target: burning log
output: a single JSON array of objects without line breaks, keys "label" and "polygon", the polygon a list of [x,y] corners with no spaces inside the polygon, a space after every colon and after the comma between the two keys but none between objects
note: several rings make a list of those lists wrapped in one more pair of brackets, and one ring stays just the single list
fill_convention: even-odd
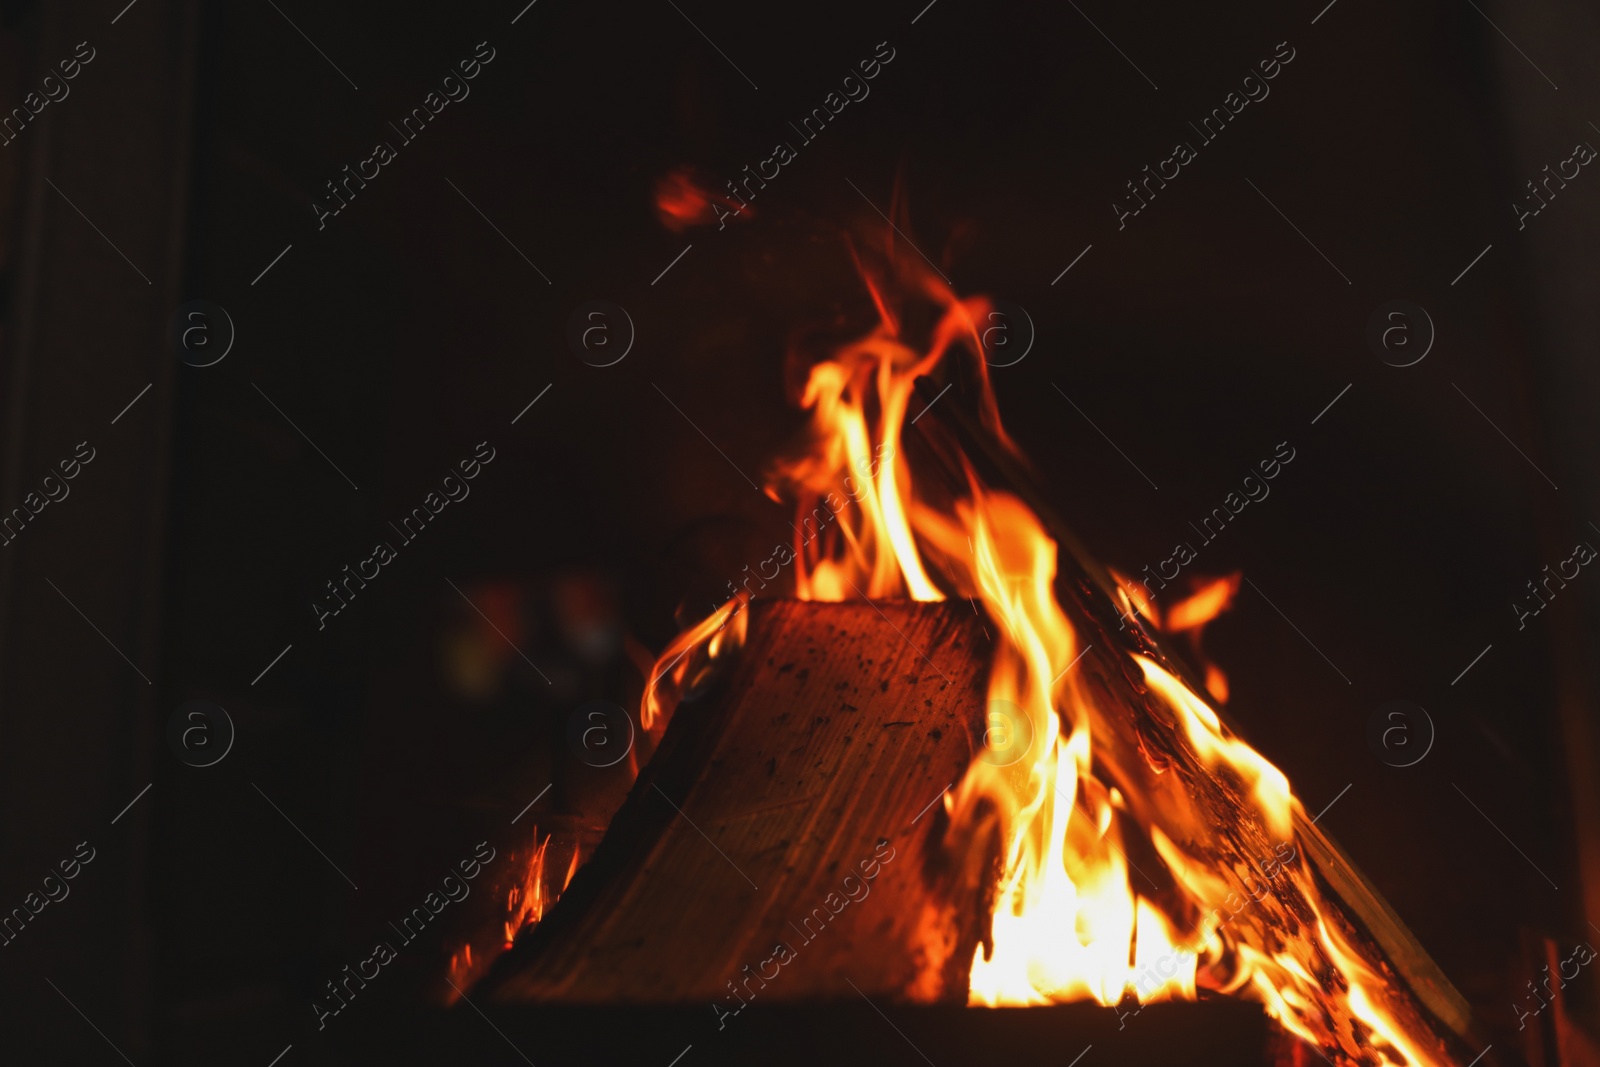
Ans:
[{"label": "burning log", "polygon": [[975,755],[973,708],[982,707],[987,641],[978,615],[936,603],[755,603],[746,648],[717,692],[678,710],[657,752],[593,858],[577,875],[548,919],[501,959],[483,986],[494,999],[574,1003],[714,1003],[736,1012],[747,1000],[801,1000],[853,996],[846,976],[865,994],[894,1000],[966,1002],[967,971],[985,914],[982,871],[941,864],[938,850],[939,800]]}]

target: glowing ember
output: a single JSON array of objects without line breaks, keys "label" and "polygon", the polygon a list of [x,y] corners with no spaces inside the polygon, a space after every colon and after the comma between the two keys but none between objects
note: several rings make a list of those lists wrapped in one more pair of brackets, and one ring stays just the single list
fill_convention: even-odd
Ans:
[{"label": "glowing ember", "polygon": [[[1087,651],[1054,593],[1058,548],[1037,515],[1015,496],[988,487],[965,457],[960,459],[965,485],[919,491],[900,443],[916,378],[940,371],[977,389],[981,421],[1003,448],[1019,454],[999,422],[977,327],[991,307],[985,298],[958,298],[932,270],[891,253],[871,268],[857,260],[879,318],[873,330],[812,367],[800,401],[812,417],[805,445],[772,466],[768,495],[795,501],[794,587],[802,600],[977,598],[996,625],[985,748],[944,802],[950,841],[985,847],[983,835],[965,832],[999,815],[1001,869],[989,936],[971,962],[969,1002],[974,1005],[1024,1005],[1083,999],[1117,1007],[1199,995],[1201,989],[1254,997],[1287,1029],[1343,1063],[1420,1064],[1432,1062],[1384,1009],[1384,981],[1328,920],[1331,905],[1299,854],[1294,817],[1303,813],[1283,773],[1224,727],[1208,701],[1152,659],[1117,649],[1097,649],[1101,662],[1119,659],[1126,678],[1142,680],[1152,714],[1162,708],[1184,759],[1240,795],[1241,827],[1209,826],[1164,761],[1140,749],[1124,757],[1145,760],[1141,773],[1162,784],[1135,798],[1119,793],[1099,745],[1125,748],[1127,711],[1111,706],[1075,663]],[[742,593],[670,644],[652,671],[640,712],[646,728],[658,725],[719,651],[742,642],[747,596]],[[1238,575],[1202,584],[1161,619],[1154,605],[1129,596],[1130,581],[1111,593],[1123,614],[1197,641],[1201,628],[1227,607],[1238,587]],[[1237,828],[1240,840],[1272,838],[1246,886],[1240,872],[1219,865],[1204,843]],[[1133,880],[1126,848],[1133,836],[1151,869]],[[1219,702],[1226,698],[1226,679],[1213,668],[1207,686]],[[903,324],[933,323],[920,342]],[[902,309],[896,300],[933,306]]]}]

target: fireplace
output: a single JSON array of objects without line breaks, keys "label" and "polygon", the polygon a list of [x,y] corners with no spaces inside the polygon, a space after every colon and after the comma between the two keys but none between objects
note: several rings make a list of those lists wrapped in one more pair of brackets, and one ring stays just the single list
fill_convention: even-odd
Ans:
[{"label": "fireplace", "polygon": [[1384,18],[1354,0],[1136,14],[1113,5],[752,8],[711,0],[633,7],[473,2],[458,10],[118,1],[108,7],[0,3],[0,116],[0,216],[0,367],[7,406],[0,553],[1,960],[12,1057],[145,1064],[397,1062],[976,1062],[1585,1064],[1600,1026],[1600,981],[1589,961],[1600,918],[1591,546],[1600,546],[1586,272],[1593,231],[1583,46],[1600,29],[1581,5],[1425,2]]}]

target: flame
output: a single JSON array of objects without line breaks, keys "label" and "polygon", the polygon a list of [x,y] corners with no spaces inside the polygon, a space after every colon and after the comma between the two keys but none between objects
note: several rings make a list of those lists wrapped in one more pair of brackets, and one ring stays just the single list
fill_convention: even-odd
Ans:
[{"label": "flame", "polygon": [[553,837],[548,835],[530,852],[522,879],[507,890],[507,916],[504,922],[505,948],[509,949],[520,932],[538,923],[570,883],[579,865],[579,850],[574,848],[570,864],[559,888],[552,891],[546,890],[545,865],[549,847]]},{"label": "flame", "polygon": [[542,921],[545,907],[543,884],[544,863],[550,840],[547,836],[531,853],[521,881],[511,886],[507,893],[507,917],[504,923],[506,949],[510,948],[517,934],[526,926]]},{"label": "flame", "polygon": [[1230,607],[1237,593],[1242,575],[1237,573],[1221,578],[1195,580],[1195,593],[1170,607],[1164,619],[1147,586],[1132,580],[1112,568],[1110,572],[1116,583],[1115,598],[1118,602],[1120,614],[1126,619],[1141,616],[1157,629],[1173,633],[1186,633],[1205,676],[1205,688],[1217,702],[1225,704],[1229,696],[1229,687],[1226,675],[1204,652],[1201,646],[1201,635],[1205,626]]},{"label": "flame", "polygon": [[668,645],[651,670],[642,696],[640,717],[642,728],[650,732],[664,726],[664,721],[684,693],[691,690],[704,678],[720,656],[743,647],[748,624],[748,594],[739,592],[699,623],[682,632]]},{"label": "flame", "polygon": [[1202,582],[1195,593],[1171,607],[1166,616],[1165,629],[1172,632],[1196,630],[1208,623],[1229,607],[1238,590],[1241,575],[1235,574],[1230,576]]},{"label": "flame", "polygon": [[1126,619],[1137,613],[1159,629],[1160,619],[1159,611],[1147,589],[1114,568],[1107,568],[1116,583],[1116,598],[1119,602],[1120,614]]},{"label": "flame", "polygon": [[470,982],[474,967],[470,941],[463,944],[461,948],[451,954],[448,965],[447,973],[454,986],[458,987]]},{"label": "flame", "polygon": [[[719,217],[754,217],[754,209],[738,202],[725,195],[708,190],[691,167],[680,167],[666,173],[657,181],[654,192],[654,200],[658,218],[668,229],[676,233],[685,231],[691,227],[718,221]],[[726,207],[729,211],[719,211],[718,205]]]},{"label": "flame", "polygon": [[1226,674],[1207,657],[1201,647],[1201,635],[1203,628],[1223,611],[1228,609],[1237,593],[1242,575],[1236,573],[1227,577],[1199,581],[1197,590],[1188,598],[1172,606],[1166,616],[1165,629],[1171,632],[1188,632],[1196,656],[1205,671],[1205,688],[1220,703],[1226,703],[1230,692]]},{"label": "flame", "polygon": [[[951,843],[998,812],[1001,863],[990,933],[971,961],[969,1004],[996,1006],[1088,999],[1110,1006],[1198,996],[1201,988],[1253,997],[1285,1028],[1343,1062],[1418,1065],[1433,1062],[1382,1006],[1387,997],[1379,971],[1337,934],[1320,887],[1298,856],[1294,819],[1302,811],[1283,772],[1227,729],[1206,699],[1151,658],[1112,648],[1099,653],[1142,681],[1201,767],[1243,796],[1256,833],[1280,843],[1262,862],[1248,906],[1231,907],[1245,878],[1203,854],[1200,844],[1213,832],[1168,778],[1175,797],[1124,798],[1095,746],[1112,744],[1120,709],[1110,707],[1074,665],[1088,651],[1055,597],[1057,546],[1038,516],[1015,496],[986,485],[965,456],[951,485],[917,485],[901,445],[917,377],[942,372],[977,392],[980,420],[1003,448],[1021,457],[999,420],[977,329],[992,306],[982,297],[961,298],[921,262],[895,257],[892,250],[869,266],[855,257],[879,321],[868,332],[811,367],[798,401],[811,417],[802,446],[770,467],[767,494],[794,500],[793,584],[801,600],[978,598],[998,630],[988,682],[985,746],[944,802]],[[670,713],[673,700],[721,652],[742,643],[749,597],[741,593],[667,646],[651,673],[640,712],[647,729]],[[1237,575],[1206,582],[1165,612],[1165,629],[1192,637],[1227,607],[1240,583]],[[1135,583],[1120,579],[1113,595],[1122,611],[1161,626],[1161,612]],[[1133,836],[1162,878],[1133,881],[1127,850]],[[1296,917],[1273,928],[1251,909],[1275,906]],[[893,295],[933,304],[933,314],[903,312]],[[1207,687],[1218,701],[1226,697],[1226,680],[1214,668]],[[932,323],[920,344],[906,323]]]}]

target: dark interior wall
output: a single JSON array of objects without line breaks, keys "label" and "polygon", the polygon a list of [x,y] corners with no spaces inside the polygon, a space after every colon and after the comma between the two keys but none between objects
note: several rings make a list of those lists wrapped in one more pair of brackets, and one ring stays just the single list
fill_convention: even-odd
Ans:
[{"label": "dark interior wall", "polygon": [[[1594,398],[1598,384],[1593,353],[1596,322],[1594,240],[1600,228],[1600,204],[1579,181],[1544,184],[1550,169],[1575,156],[1576,146],[1600,147],[1600,135],[1585,104],[1598,88],[1581,42],[1593,39],[1600,26],[1592,7],[1560,3],[1542,11],[1512,5],[1496,13],[1508,38],[1538,44],[1532,54],[1506,49],[1496,53],[1497,80],[1502,89],[1497,110],[1507,131],[1508,191],[1501,214],[1503,245],[1521,264],[1520,280],[1535,356],[1529,375],[1534,385],[1525,402],[1539,425],[1540,437],[1561,468],[1562,502],[1542,511],[1541,551],[1546,560],[1569,551],[1573,528],[1582,539],[1598,533],[1594,511],[1600,491]],[[1600,590],[1586,583],[1556,603],[1552,644],[1560,685],[1561,750],[1568,769],[1569,803],[1576,825],[1587,829],[1576,837],[1587,917],[1600,915],[1600,790],[1595,773],[1600,753],[1594,710],[1597,699],[1595,637],[1600,624]],[[1581,993],[1592,1018],[1600,1018],[1600,983]],[[1528,181],[1540,181],[1539,196],[1529,194]]]},{"label": "dark interior wall", "polygon": [[[627,641],[658,650],[682,615],[787,532],[787,514],[748,484],[799,423],[785,390],[784,353],[871,324],[846,243],[902,198],[906,233],[965,293],[989,293],[1027,308],[1038,338],[1025,361],[994,373],[1003,412],[1078,534],[1109,564],[1133,573],[1155,563],[1282,441],[1297,455],[1264,499],[1201,551],[1194,569],[1252,579],[1206,642],[1233,682],[1232,714],[1313,811],[1338,798],[1324,820],[1486,1018],[1508,1024],[1522,927],[1570,941],[1581,927],[1550,616],[1518,632],[1512,607],[1574,505],[1591,387],[1534,361],[1552,348],[1520,249],[1504,240],[1513,166],[1501,39],[1468,4],[1243,6],[1139,13],[1108,7],[823,7],[796,13],[718,6],[463,3],[452,7],[207,5],[198,13],[192,163],[172,143],[188,105],[147,136],[135,128],[179,82],[149,81],[183,42],[185,12],[143,0],[115,24],[148,36],[106,51],[18,145],[41,178],[81,156],[73,199],[149,272],[172,263],[155,303],[103,311],[143,285],[87,226],[65,248],[50,227],[83,221],[24,182],[14,204],[21,244],[72,266],[48,284],[9,277],[7,502],[74,436],[32,438],[86,402],[42,388],[25,330],[60,321],[84,332],[59,370],[110,414],[154,375],[148,449],[105,482],[119,512],[62,509],[49,551],[96,561],[83,589],[126,590],[124,648],[154,682],[146,696],[61,690],[39,679],[128,671],[37,576],[65,573],[6,548],[7,857],[0,887],[17,896],[87,814],[54,807],[46,829],[28,807],[57,781],[98,810],[152,779],[145,834],[119,846],[154,952],[96,980],[132,1046],[168,1063],[315,1044],[310,998],[481,840],[524,849],[529,822],[601,811],[625,780],[577,764],[564,740],[565,718],[585,700],[637,698]],[[665,171],[688,164],[721,181],[754,164],[883,40],[895,59],[755,200],[751,219],[674,235],[657,220],[650,192]],[[230,356],[206,369],[177,365],[156,340],[176,305],[193,298],[224,305],[238,331]],[[171,759],[160,734],[173,707],[198,697],[226,707],[240,734],[227,760],[201,771]],[[564,337],[573,308],[595,298],[625,306],[639,339],[616,367],[586,367]],[[1414,768],[1385,767],[1367,745],[1368,720],[1394,698],[1422,704],[1438,731],[1432,752]],[[1398,298],[1426,308],[1438,339],[1417,366],[1385,366],[1365,339],[1373,310]],[[387,532],[485,440],[497,457],[413,544]],[[412,143],[391,128],[482,41],[495,57]],[[1294,57],[1212,144],[1190,129],[1283,42]],[[321,627],[312,603],[385,538],[398,558]],[[1183,139],[1198,156],[1121,227],[1112,204]],[[369,997],[416,1004],[441,994],[439,941]],[[337,215],[319,220],[312,203],[383,140],[398,151]],[[14,31],[31,70],[49,63],[68,33],[34,11]],[[36,759],[73,741],[32,736],[41,721],[66,736],[110,730],[94,767]],[[61,921],[36,931],[42,951],[76,959],[90,949],[81,930]],[[35,1024],[63,1041],[96,1042],[57,1001]],[[126,914],[108,910],[99,937],[126,946]],[[527,655],[507,655],[485,615]],[[549,783],[528,821],[509,820]],[[1529,25],[1523,45],[1562,35]]]},{"label": "dark interior wall", "polygon": [[178,296],[186,233],[194,18],[190,5],[150,0],[135,18],[112,23],[114,12],[56,5],[8,5],[4,111],[7,207],[1,489],[10,526],[0,558],[0,835],[8,932],[0,981],[13,1054],[46,1049],[72,1058],[106,1051],[85,1017],[133,1049],[151,1047],[160,998],[150,979],[158,932],[152,911],[157,833],[151,797],[161,716],[158,706],[170,480],[175,366],[160,340]]}]

